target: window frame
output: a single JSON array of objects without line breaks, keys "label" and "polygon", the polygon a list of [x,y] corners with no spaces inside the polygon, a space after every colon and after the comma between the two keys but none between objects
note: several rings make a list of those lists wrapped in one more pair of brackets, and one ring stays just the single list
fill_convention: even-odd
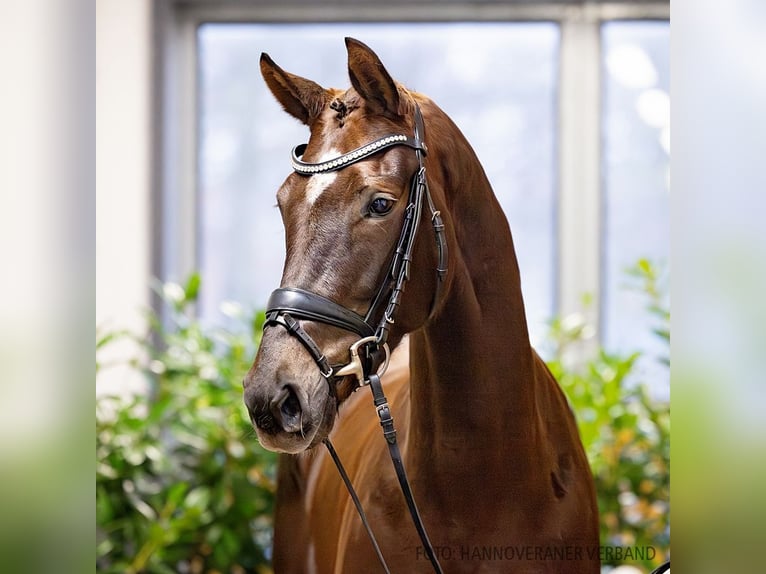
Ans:
[{"label": "window frame", "polygon": [[[559,26],[560,34],[558,88],[556,210],[554,215],[557,237],[554,265],[554,313],[561,316],[577,313],[597,329],[594,337],[583,344],[580,355],[585,357],[601,343],[604,205],[601,159],[603,144],[601,124],[602,107],[601,32],[603,23],[614,21],[670,21],[670,2],[545,2],[515,1],[474,3],[394,0],[383,5],[367,0],[350,5],[342,0],[319,5],[303,0],[274,0],[246,4],[232,0],[213,2],[205,0],[163,0],[153,7],[155,54],[153,109],[153,230],[151,262],[153,275],[164,280],[184,278],[197,269],[198,239],[198,194],[199,81],[197,51],[197,28],[207,22],[229,23],[420,22],[472,21],[477,22],[551,22]],[[593,305],[585,305],[582,297],[586,293],[592,296]],[[172,226],[165,214],[174,213]]]}]

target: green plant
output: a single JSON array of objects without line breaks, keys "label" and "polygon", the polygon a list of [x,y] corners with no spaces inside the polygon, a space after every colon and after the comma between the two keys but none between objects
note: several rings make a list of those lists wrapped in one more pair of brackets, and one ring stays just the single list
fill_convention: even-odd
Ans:
[{"label": "green plant", "polygon": [[[192,572],[269,572],[276,455],[259,448],[242,401],[241,379],[251,364],[264,322],[264,313],[245,314],[234,312],[238,333],[203,327],[192,313],[200,286],[200,277],[194,274],[183,287],[170,283],[161,289],[168,313],[164,322],[153,313],[149,315],[150,334],[137,340],[139,351],[131,363],[148,377],[151,392],[126,398],[99,396],[97,404],[97,566],[100,572]],[[601,518],[601,541],[604,546],[655,547],[656,557],[642,561],[646,569],[657,565],[669,548],[669,405],[652,399],[644,384],[630,384],[639,354],[613,354],[601,349],[581,369],[566,366],[567,351],[587,337],[588,325],[568,318],[551,322],[552,357],[548,364],[566,392],[577,415],[579,428],[594,474]],[[631,287],[646,295],[656,334],[669,344],[669,312],[662,285],[662,273],[643,259],[627,273]],[[97,352],[129,334],[109,332],[99,338]],[[669,354],[658,359],[669,365]],[[606,560],[605,564],[617,564],[620,560]],[[97,363],[99,372],[109,368]]]},{"label": "green plant", "polygon": [[[150,334],[138,340],[140,354],[131,362],[150,379],[150,392],[125,398],[99,396],[97,403],[97,567],[100,572],[233,572],[268,572],[276,457],[258,446],[243,403],[241,381],[250,365],[263,323],[262,312],[244,320],[251,328],[239,335],[219,329],[206,329],[190,316],[200,285],[199,276],[193,274],[184,288],[169,283],[162,291],[168,309],[167,328],[156,314],[149,314]],[[97,353],[117,339],[131,335],[107,333],[98,340]],[[97,373],[108,368],[99,364]]]},{"label": "green plant", "polygon": [[[629,375],[635,375],[635,365],[640,353],[622,354],[610,353],[602,348],[582,368],[574,369],[566,366],[564,358],[569,347],[583,339],[586,327],[582,321],[554,320],[551,325],[551,339],[554,344],[554,356],[548,363],[568,397],[576,414],[580,432],[594,475],[601,520],[601,541],[603,546],[655,548],[656,554],[653,559],[638,560],[647,568],[655,568],[667,554],[669,546],[670,415],[669,403],[653,399],[643,381],[631,382]],[[633,282],[629,287],[644,293],[648,299],[648,310],[657,323],[652,331],[668,344],[670,312],[661,288],[661,273],[649,262],[641,259],[627,274]],[[656,358],[669,366],[669,355]],[[608,558],[604,563],[615,565],[622,561]]]}]

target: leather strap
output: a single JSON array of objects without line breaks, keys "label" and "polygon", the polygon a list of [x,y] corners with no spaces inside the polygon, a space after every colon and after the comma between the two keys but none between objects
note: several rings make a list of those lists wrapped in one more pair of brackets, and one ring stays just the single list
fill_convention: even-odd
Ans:
[{"label": "leather strap", "polygon": [[386,574],[390,574],[390,571],[381,551],[365,513],[360,500],[349,478],[341,461],[328,437],[323,441],[327,448],[351,497],[377,556],[380,563]]},{"label": "leather strap", "polygon": [[371,374],[368,379],[369,385],[373,395],[373,400],[388,447],[390,456],[403,494],[415,527],[434,570],[437,574],[442,574],[442,570],[429,539],[413,496],[403,463],[402,456],[396,438],[396,432],[388,402],[384,394],[380,378],[377,374]]},{"label": "leather strap", "polygon": [[266,315],[288,313],[301,319],[321,322],[353,332],[363,337],[374,335],[374,330],[361,316],[325,297],[297,288],[287,287],[277,289],[272,293],[267,305]]},{"label": "leather strap", "polygon": [[[278,324],[284,327],[290,334],[298,339],[304,346],[315,361],[320,369],[322,375],[327,379],[333,376],[334,369],[330,366],[326,357],[321,351],[316,343],[292,316],[285,312],[273,312],[267,314],[266,320],[264,326]],[[335,389],[334,385],[330,385],[331,394]]]},{"label": "leather strap", "polygon": [[381,151],[394,146],[403,145],[425,153],[426,149],[419,137],[411,138],[405,135],[397,134],[384,137],[330,160],[316,163],[305,162],[301,159],[306,149],[308,144],[302,144],[295,147],[292,152],[291,161],[293,169],[300,174],[309,175],[316,173],[323,173],[340,170],[351,164],[361,161]]}]

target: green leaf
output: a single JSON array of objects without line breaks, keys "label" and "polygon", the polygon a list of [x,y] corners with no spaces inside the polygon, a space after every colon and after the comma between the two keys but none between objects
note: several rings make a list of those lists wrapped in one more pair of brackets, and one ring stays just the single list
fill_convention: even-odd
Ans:
[{"label": "green leaf", "polygon": [[107,524],[112,520],[114,513],[112,505],[105,487],[97,487],[96,510],[97,525],[102,525]]},{"label": "green leaf", "polygon": [[167,503],[171,506],[176,507],[180,504],[182,499],[184,495],[187,491],[189,486],[187,482],[179,482],[179,483],[172,485],[169,489],[167,493]]},{"label": "green leaf", "polygon": [[187,495],[184,501],[184,506],[188,508],[195,508],[201,510],[206,509],[210,503],[210,489],[205,486],[200,486],[191,490]]},{"label": "green leaf", "polygon": [[185,298],[188,301],[196,301],[198,296],[199,290],[201,283],[201,278],[199,273],[195,272],[188,278],[186,284],[184,288]]},{"label": "green leaf", "polygon": [[659,329],[652,329],[652,332],[663,340],[668,341],[670,340],[670,333],[669,329],[661,329],[657,328]]}]

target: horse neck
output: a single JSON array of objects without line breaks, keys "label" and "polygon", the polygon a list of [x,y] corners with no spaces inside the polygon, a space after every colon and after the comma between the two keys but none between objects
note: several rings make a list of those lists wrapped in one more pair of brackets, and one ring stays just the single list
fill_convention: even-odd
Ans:
[{"label": "horse neck", "polygon": [[[430,128],[429,144],[435,157],[460,158],[459,162],[442,161],[438,165],[442,172],[433,175],[445,191],[446,202],[457,240],[450,247],[456,251],[450,261],[452,278],[438,312],[425,327],[410,335],[411,389],[409,455],[421,476],[426,472],[430,485],[446,479],[454,489],[456,472],[465,469],[465,488],[470,488],[469,475],[479,468],[489,471],[500,469],[493,476],[508,479],[508,472],[524,473],[531,469],[539,424],[535,392],[537,360],[529,341],[521,290],[519,269],[507,220],[473,151],[458,129],[444,116],[451,133],[441,134]],[[519,457],[517,462],[509,464],[509,453]],[[439,150],[440,142],[447,142],[448,150]]]}]

